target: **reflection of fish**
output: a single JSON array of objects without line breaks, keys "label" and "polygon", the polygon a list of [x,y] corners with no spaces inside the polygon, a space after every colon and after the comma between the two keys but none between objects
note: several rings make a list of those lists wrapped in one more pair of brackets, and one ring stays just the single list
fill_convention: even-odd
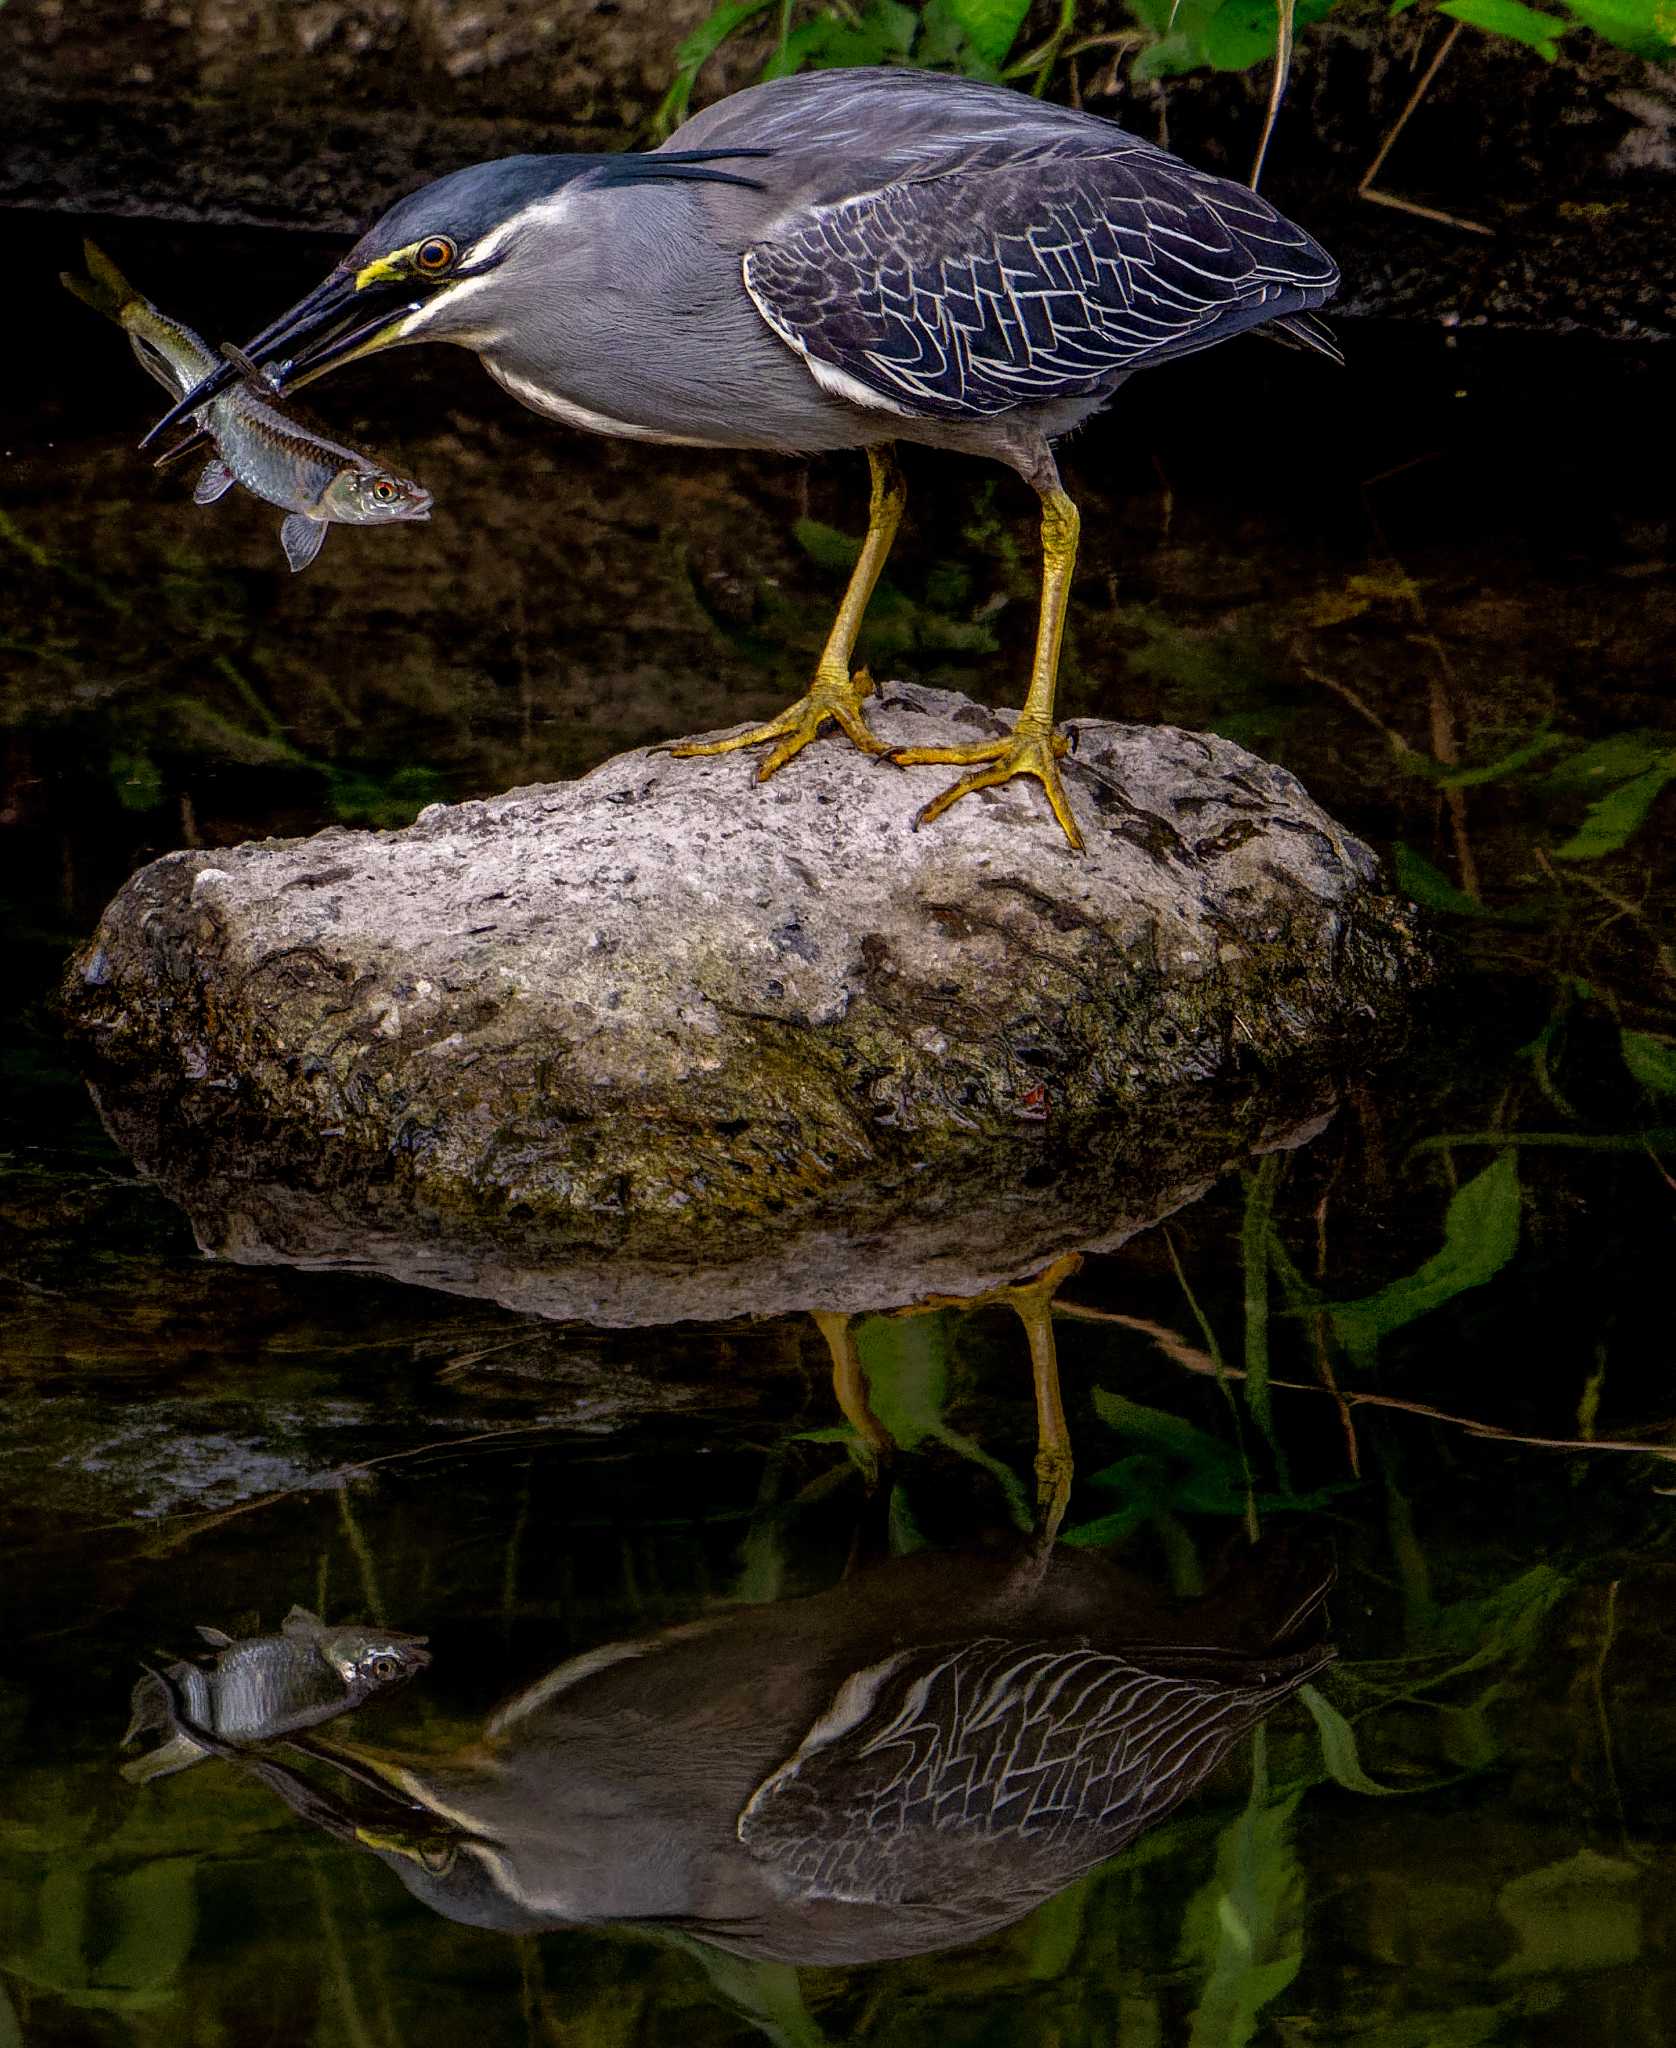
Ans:
[{"label": "reflection of fish", "polygon": [[1331,1570],[1267,1544],[1241,1561],[1207,1599],[1178,1609],[1102,1557],[1070,1550],[1015,1559],[922,1555],[879,1564],[814,1597],[740,1609],[584,1653],[549,1673],[492,1718],[480,1738],[452,1756],[407,1756],[335,1742],[316,1761],[354,1774],[343,1798],[277,1760],[261,1762],[261,1779],[312,1823],[381,1855],[415,1894],[456,1921],[518,1933],[613,1921],[677,1927],[740,1955],[830,1965],[905,1956],[976,1939],[1012,1922],[1157,1823],[1202,1785],[1234,1743],[1333,1660],[1322,1613]]},{"label": "reflection of fish", "polygon": [[[326,439],[276,404],[253,371],[192,415],[217,450],[198,479],[193,496],[200,505],[215,502],[236,482],[290,514],[281,526],[281,540],[293,571],[306,567],[320,549],[327,523],[374,524],[428,519],[433,500],[422,486],[387,470],[362,453]],[[89,275],[85,279],[63,274],[66,289],[125,328],[139,363],[165,388],[180,397],[220,364],[220,359],[195,332],[165,315],[137,293],[101,250],[88,241],[83,247]]]},{"label": "reflection of fish", "polygon": [[232,1742],[260,1741],[316,1725],[355,1708],[413,1675],[430,1663],[424,1637],[356,1625],[326,1626],[303,1608],[293,1607],[278,1633],[236,1640],[217,1628],[200,1627],[199,1634],[221,1653],[208,1665],[181,1661],[168,1669],[169,1686],[149,1672],[133,1689],[131,1722],[122,1740],[125,1747],[151,1731],[168,1739],[121,1768],[130,1781],[143,1782],[190,1767],[209,1753],[176,1725],[172,1685],[189,1720]]}]

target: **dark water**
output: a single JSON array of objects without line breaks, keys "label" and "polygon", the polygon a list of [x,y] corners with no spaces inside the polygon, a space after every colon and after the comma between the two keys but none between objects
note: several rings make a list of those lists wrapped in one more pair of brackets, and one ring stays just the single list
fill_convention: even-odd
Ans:
[{"label": "dark water", "polygon": [[[1086,524],[1062,708],[1215,727],[1289,766],[1435,910],[1450,966],[1401,1063],[1357,1082],[1315,1143],[1264,1162],[1065,1282],[1053,1324],[1079,1462],[1067,1536],[1167,1592],[1198,1591],[1251,1528],[1336,1554],[1335,1667],[1237,1743],[1205,1787],[1111,1862],[981,1941],[873,1964],[752,1960],[666,1926],[516,1934],[457,1923],[226,1762],[135,1789],[115,1756],[138,1659],[183,1652],[197,1623],[270,1628],[292,1603],[430,1632],[433,1668],[353,1724],[356,1740],[449,1756],[502,1700],[572,1655],[709,1614],[820,1593],[921,1549],[1002,1556],[1028,1521],[1032,1421],[1024,1331],[1005,1304],[867,1322],[857,1333],[878,1408],[905,1449],[887,1495],[869,1496],[836,1422],[822,1337],[800,1321],[627,1333],[555,1325],[366,1280],[213,1264],[106,1140],[61,1049],[50,1000],[65,957],[133,866],[170,847],[409,819],[424,802],[572,774],[618,748],[776,708],[807,676],[860,514],[859,462],[734,461],[581,442],[512,409],[464,359],[418,352],[334,383],[322,409],[426,480],[440,504],[427,529],[333,536],[306,577],[286,573],[270,512],[243,502],[200,513],[131,451],[151,400],[116,337],[50,287],[0,406],[5,1096],[0,1113],[4,1493],[0,1495],[0,2042],[877,2042],[1534,2044],[1672,2039],[1676,1750],[1672,1254],[1676,1252],[1676,780],[1669,418],[1661,365],[1555,345],[1351,332],[1344,376],[1248,343],[1143,381],[1066,455]],[[877,669],[1013,700],[1031,625],[1031,510],[1000,472],[910,455],[910,523],[864,647]],[[314,279],[322,249],[101,222],[94,230],[165,305],[242,334]],[[13,260],[44,283],[75,256],[78,222],[15,220]],[[768,1631],[760,1691],[733,1674],[730,1713],[748,1726],[795,1657]],[[572,1847],[598,1902],[617,1846],[580,1803]],[[661,1756],[656,1685],[623,1749]],[[673,1840],[704,1799],[662,1794]]]}]

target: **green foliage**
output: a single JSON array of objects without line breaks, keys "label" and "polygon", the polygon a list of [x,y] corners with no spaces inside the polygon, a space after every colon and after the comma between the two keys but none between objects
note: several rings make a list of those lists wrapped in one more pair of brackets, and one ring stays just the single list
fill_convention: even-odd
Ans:
[{"label": "green foliage", "polygon": [[1661,7],[1660,0],[1567,0],[1567,10],[1576,21],[1611,43],[1646,58],[1669,60],[1676,45],[1676,20],[1668,6]]},{"label": "green foliage", "polygon": [[[723,44],[778,8],[781,31],[759,74],[766,79],[808,69],[906,63],[984,79],[1025,78],[1038,93],[1048,88],[1061,52],[1071,48],[1078,29],[1076,0],[1062,0],[1060,24],[1039,48],[1022,57],[1017,50],[1031,8],[1025,0],[805,0],[723,0],[677,47],[671,84],[653,119],[654,132],[663,137],[686,117],[699,72]],[[1126,0],[1139,46],[1130,68],[1137,83],[1201,71],[1244,71],[1269,62],[1276,54],[1280,11],[1274,0]],[[1535,8],[1519,0],[1438,0],[1437,11],[1554,62],[1560,37],[1586,31],[1645,57],[1669,59],[1676,51],[1676,16],[1659,0],[1567,0],[1563,12]],[[1297,0],[1292,14],[1295,31],[1322,21],[1340,0]],[[1404,13],[1416,0],[1392,0],[1390,14]]]},{"label": "green foliage", "polygon": [[1362,1767],[1357,1739],[1350,1723],[1314,1685],[1305,1685],[1299,1689],[1299,1696],[1315,1722],[1320,1740],[1323,1762],[1330,1778],[1342,1788],[1368,1796],[1384,1797],[1397,1795],[1401,1789],[1382,1785],[1373,1780]]},{"label": "green foliage", "polygon": [[1239,1450],[1179,1416],[1098,1387],[1091,1396],[1097,1413],[1107,1426],[1138,1448],[1088,1476],[1086,1483],[1121,1497],[1119,1506],[1107,1513],[1062,1532],[1061,1541],[1083,1547],[1117,1544],[1145,1524],[1164,1522],[1182,1513],[1243,1519],[1252,1505],[1263,1511],[1321,1508],[1345,1488],[1334,1485],[1301,1496],[1287,1489],[1254,1491]]},{"label": "green foliage", "polygon": [[1293,1820],[1300,1795],[1295,1790],[1276,1797],[1268,1785],[1264,1731],[1259,1727],[1253,1738],[1253,1782],[1248,1806],[1219,1837],[1214,1874],[1190,1904],[1183,1922],[1182,1959],[1202,1972],[1200,1995],[1192,2020],[1188,2048],[1243,2048],[1255,2035],[1262,2010],[1294,1980],[1303,1959],[1303,1875],[1293,1841]]},{"label": "green foliage", "polygon": [[[1173,7],[1170,0],[1129,0],[1129,10],[1151,38],[1132,66],[1137,80],[1179,76],[1200,69],[1245,70],[1273,58],[1277,43],[1278,10],[1273,0],[1183,0]],[[1338,0],[1298,0],[1294,18],[1297,27],[1317,22],[1331,12]]]},{"label": "green foliage", "polygon": [[1492,914],[1479,899],[1462,890],[1429,861],[1400,840],[1393,848],[1393,863],[1399,888],[1414,901],[1426,908],[1450,914],[1482,918]]},{"label": "green foliage", "polygon": [[937,1442],[989,1474],[999,1484],[1014,1522],[1025,1531],[1034,1525],[1026,1492],[1013,1472],[971,1438],[949,1426],[944,1413],[949,1391],[949,1350],[946,1318],[936,1313],[899,1318],[870,1316],[855,1326],[856,1347],[867,1379],[869,1404],[894,1444],[908,1451],[928,1441]]},{"label": "green foliage", "polygon": [[1329,1312],[1341,1341],[1357,1361],[1367,1363],[1384,1337],[1495,1276],[1511,1259],[1519,1242],[1521,1196],[1514,1152],[1509,1148],[1452,1196],[1444,1220],[1444,1246],[1416,1271],[1359,1300],[1332,1305]]},{"label": "green foliage", "polygon": [[1566,32],[1568,24],[1563,17],[1543,12],[1522,4],[1522,0],[1439,0],[1438,11],[1484,31],[1522,44],[1548,62],[1556,62],[1559,52],[1556,38]]},{"label": "green foliage", "polygon": [[1029,12],[1029,0],[946,0],[946,12],[962,33],[977,56],[990,65],[999,66],[1009,54]]},{"label": "green foliage", "polygon": [[1625,1031],[1621,1034],[1620,1045],[1626,1067],[1641,1086],[1653,1093],[1676,1096],[1676,1040],[1645,1032]]},{"label": "green foliage", "polygon": [[1590,806],[1579,829],[1556,850],[1557,857],[1568,860],[1594,859],[1617,853],[1645,822],[1657,798],[1676,777],[1676,749],[1668,735],[1645,731],[1630,731],[1598,741],[1555,769],[1548,779],[1550,786],[1559,791],[1606,789]]}]

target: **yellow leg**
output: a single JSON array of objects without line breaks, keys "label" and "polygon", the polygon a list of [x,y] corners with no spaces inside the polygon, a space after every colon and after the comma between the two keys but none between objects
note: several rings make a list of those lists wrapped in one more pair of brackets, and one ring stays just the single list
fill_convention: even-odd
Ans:
[{"label": "yellow leg", "polygon": [[872,480],[867,534],[808,692],[773,720],[724,741],[674,744],[668,751],[680,758],[718,754],[760,744],[775,743],[756,774],[763,782],[811,742],[830,720],[863,752],[879,756],[887,750],[865,725],[860,707],[875,685],[865,668],[852,674],[851,664],[864,615],[899,526],[906,503],[906,485],[891,445],[867,450]]},{"label": "yellow leg", "polygon": [[853,1317],[839,1313],[812,1310],[813,1318],[826,1342],[831,1356],[834,1392],[842,1414],[856,1432],[862,1446],[863,1464],[870,1484],[877,1479],[879,1463],[892,1450],[891,1439],[870,1407],[867,1384],[853,1333]]},{"label": "yellow leg", "polygon": [[1031,1281],[997,1288],[974,1297],[927,1297],[915,1310],[949,1307],[968,1309],[1002,1301],[1012,1308],[1024,1327],[1029,1347],[1037,1416],[1037,1543],[1044,1551],[1053,1544],[1069,1502],[1074,1469],[1072,1448],[1060,1390],[1051,1306],[1060,1287],[1082,1267],[1082,1255],[1074,1252],[1062,1255]]},{"label": "yellow leg", "polygon": [[1043,581],[1035,652],[1028,694],[1011,733],[1000,739],[960,746],[893,749],[889,758],[897,764],[983,764],[922,807],[915,826],[931,822],[964,796],[1024,774],[1041,781],[1049,803],[1073,850],[1082,851],[1083,842],[1070,809],[1056,762],[1067,750],[1067,741],[1054,730],[1054,699],[1069,589],[1077,554],[1081,520],[1076,506],[1062,488],[1052,460],[1046,456],[1031,479],[1042,500]]}]

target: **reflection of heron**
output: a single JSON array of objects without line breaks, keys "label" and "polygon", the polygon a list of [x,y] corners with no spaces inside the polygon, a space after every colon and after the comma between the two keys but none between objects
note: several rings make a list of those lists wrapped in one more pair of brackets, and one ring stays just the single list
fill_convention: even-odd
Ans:
[{"label": "reflection of heron", "polygon": [[454,1920],[517,1932],[613,1922],[679,1929],[751,1957],[834,1963],[907,1955],[971,1940],[1010,1923],[1156,1823],[1203,1782],[1234,1741],[1333,1658],[1324,1638],[1325,1572],[1262,1550],[1203,1601],[1175,1607],[1097,1555],[1062,1552],[1043,1563],[928,1555],[878,1565],[813,1598],[744,1609],[587,1652],[548,1674],[490,1719],[481,1745],[432,1760],[303,1741],[291,1745],[349,1770],[355,1789],[339,1798],[269,1757],[252,1766],[302,1814],[382,1855],[414,1893]]},{"label": "reflection of heron", "polygon": [[[1059,1287],[1082,1268],[1082,1254],[1070,1253],[1059,1258],[1032,1279],[994,1288],[972,1296],[929,1295],[909,1308],[890,1312],[901,1315],[927,1313],[947,1308],[970,1309],[1004,1303],[1014,1310],[1024,1328],[1029,1348],[1037,1417],[1036,1455],[1038,1538],[1044,1548],[1054,1541],[1068,1505],[1073,1475],[1073,1455],[1060,1388],[1052,1306]],[[831,1354],[834,1391],[842,1413],[855,1431],[870,1469],[892,1449],[888,1434],[869,1403],[866,1375],[856,1344],[853,1316],[818,1311],[813,1315]]]}]

